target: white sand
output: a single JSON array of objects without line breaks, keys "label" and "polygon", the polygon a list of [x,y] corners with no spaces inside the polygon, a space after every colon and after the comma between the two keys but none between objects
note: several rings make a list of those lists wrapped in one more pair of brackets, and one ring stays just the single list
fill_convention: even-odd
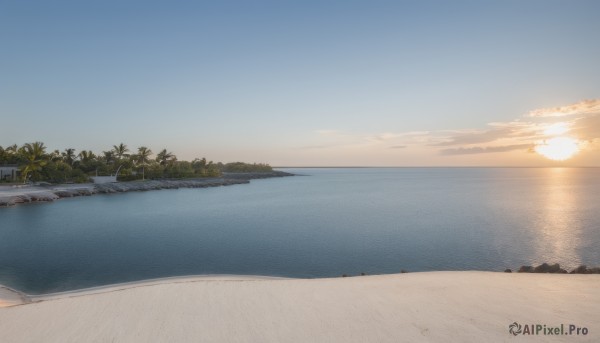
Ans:
[{"label": "white sand", "polygon": [[9,288],[0,285],[0,308],[5,307],[12,306],[25,303],[29,301],[24,294]]},{"label": "white sand", "polygon": [[[0,341],[5,342],[421,342],[600,342],[600,275],[516,274],[485,272],[432,272],[360,277],[306,280],[302,279],[192,278],[118,286],[79,293],[56,295],[50,300],[10,307],[0,308]],[[575,325],[587,327],[587,336],[511,336],[507,327],[515,321],[522,324]]]}]

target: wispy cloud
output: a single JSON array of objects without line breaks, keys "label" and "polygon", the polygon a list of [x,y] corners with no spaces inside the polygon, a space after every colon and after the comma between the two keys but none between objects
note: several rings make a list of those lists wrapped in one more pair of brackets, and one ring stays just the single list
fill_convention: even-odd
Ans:
[{"label": "wispy cloud", "polygon": [[[582,101],[578,103],[554,108],[534,110],[520,118],[504,122],[490,122],[485,129],[458,129],[454,130],[414,131],[396,132],[392,131],[366,134],[335,129],[324,129],[313,131],[318,135],[314,145],[306,146],[300,149],[325,149],[334,148],[355,149],[359,148],[387,150],[396,150],[401,154],[411,154],[417,151],[443,155],[469,155],[502,153],[514,151],[533,152],[536,145],[550,137],[560,135],[566,135],[580,141],[580,147],[600,147],[600,99]],[[405,149],[412,146],[416,149]]]},{"label": "wispy cloud", "polygon": [[496,129],[484,131],[468,132],[462,133],[449,137],[449,139],[432,145],[436,146],[448,146],[470,144],[476,144],[492,142],[505,136],[511,133],[511,128],[500,128]]},{"label": "wispy cloud", "polygon": [[529,112],[529,117],[558,117],[574,115],[590,114],[595,113],[600,113],[600,99],[593,99],[589,100],[584,100],[578,103],[573,104],[559,107],[538,109]]},{"label": "wispy cloud", "polygon": [[[600,140],[600,100],[585,100],[575,104],[553,108],[535,110],[528,113],[525,118],[521,118],[508,122],[495,122],[488,124],[489,129],[476,131],[466,132],[450,135],[445,140],[433,145],[440,147],[449,147],[438,152],[443,155],[456,155],[494,153],[520,150],[531,151],[536,144],[550,136],[561,135],[571,136],[580,141],[582,147],[595,140]],[[566,120],[565,116],[572,116]]]},{"label": "wispy cloud", "polygon": [[600,113],[599,115],[589,116],[576,120],[572,128],[572,133],[577,136],[583,139],[591,141],[600,138]]},{"label": "wispy cloud", "polygon": [[498,146],[484,147],[464,147],[444,149],[439,152],[443,155],[462,155],[473,154],[494,153],[505,152],[517,150],[521,150],[528,151],[534,148],[534,144],[519,144],[517,145]]}]

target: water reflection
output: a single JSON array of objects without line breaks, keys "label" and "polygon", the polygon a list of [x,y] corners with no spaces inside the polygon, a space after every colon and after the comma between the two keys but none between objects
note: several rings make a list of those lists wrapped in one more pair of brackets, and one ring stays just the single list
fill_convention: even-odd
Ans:
[{"label": "water reflection", "polygon": [[541,205],[539,215],[534,224],[534,228],[536,257],[541,259],[533,262],[537,264],[545,262],[552,263],[560,263],[562,267],[569,270],[581,264],[581,257],[578,253],[582,228],[578,207],[580,199],[574,189],[576,184],[577,170],[569,168],[549,168],[542,170],[547,174],[539,188]]}]

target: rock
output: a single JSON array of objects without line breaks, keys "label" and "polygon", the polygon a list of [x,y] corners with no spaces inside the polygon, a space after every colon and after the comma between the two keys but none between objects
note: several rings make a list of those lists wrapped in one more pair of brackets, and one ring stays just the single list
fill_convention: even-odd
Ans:
[{"label": "rock", "polygon": [[570,272],[572,274],[589,274],[590,272],[588,270],[586,265],[580,265],[580,266]]},{"label": "rock", "polygon": [[95,194],[106,194],[135,191],[142,191],[168,189],[189,188],[198,188],[215,187],[250,183],[250,179],[260,178],[290,176],[294,174],[276,171],[269,173],[248,173],[239,177],[227,178],[209,178],[187,179],[165,180],[156,180],[134,181],[111,183],[96,184],[88,186],[67,186],[63,185],[56,188],[47,185],[43,191],[26,191],[22,194],[13,194],[4,196],[0,196],[0,206],[11,206],[17,204],[44,201],[53,201],[60,198],[83,196],[89,196]]},{"label": "rock", "polygon": [[518,269],[518,273],[531,273],[535,270],[534,269],[532,266],[521,266],[519,270]]},{"label": "rock", "polygon": [[548,263],[544,263],[534,268],[533,272],[536,273],[548,273],[550,270],[550,265],[546,264]]},{"label": "rock", "polygon": [[243,180],[260,179],[266,178],[281,177],[294,176],[294,174],[289,173],[281,171],[273,171],[269,172],[258,172],[238,173],[234,173],[226,172],[222,174],[225,179],[239,179]]},{"label": "rock", "polygon": [[557,263],[552,265],[546,264],[548,263],[544,263],[534,268],[532,272],[537,273],[567,273],[567,271],[561,268],[559,264]]},{"label": "rock", "polygon": [[510,269],[505,269],[504,272],[507,273],[512,273],[512,270]]}]

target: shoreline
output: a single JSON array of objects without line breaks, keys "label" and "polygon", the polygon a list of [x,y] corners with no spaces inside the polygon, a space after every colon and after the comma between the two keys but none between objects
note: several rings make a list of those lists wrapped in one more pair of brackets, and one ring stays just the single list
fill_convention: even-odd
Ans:
[{"label": "shoreline", "polygon": [[254,275],[216,274],[205,274],[201,275],[176,276],[150,279],[110,284],[58,292],[42,294],[28,294],[10,287],[0,284],[0,308],[24,305],[44,301],[106,293],[141,287],[145,287],[166,284],[172,284],[192,282],[229,281],[250,281],[273,280],[293,280],[294,278],[272,276]]},{"label": "shoreline", "polygon": [[600,292],[600,275],[543,274],[470,271],[438,271],[413,273],[315,279],[276,279],[248,276],[226,276],[220,275],[164,279],[81,292],[59,294],[23,305],[0,308],[0,327],[4,338],[11,342],[32,341],[59,342],[72,341],[242,341],[292,342],[305,341],[351,342],[376,341],[380,342],[417,341],[453,342],[508,341],[515,338],[508,331],[512,323],[558,326],[571,324],[588,328],[588,335],[548,337],[556,341],[569,342],[575,340],[582,342],[597,341],[600,330]]},{"label": "shoreline", "polygon": [[8,186],[0,186],[0,207],[8,207],[23,204],[41,202],[52,202],[59,199],[83,196],[89,196],[97,194],[111,194],[138,191],[144,191],[168,189],[191,188],[201,188],[227,186],[250,183],[250,180],[257,179],[296,176],[293,174],[280,171],[271,171],[273,172],[249,173],[224,173],[223,177],[215,178],[208,178],[153,180],[142,180],[95,184],[94,183],[78,184],[61,184],[46,186],[32,186],[28,185]]}]

